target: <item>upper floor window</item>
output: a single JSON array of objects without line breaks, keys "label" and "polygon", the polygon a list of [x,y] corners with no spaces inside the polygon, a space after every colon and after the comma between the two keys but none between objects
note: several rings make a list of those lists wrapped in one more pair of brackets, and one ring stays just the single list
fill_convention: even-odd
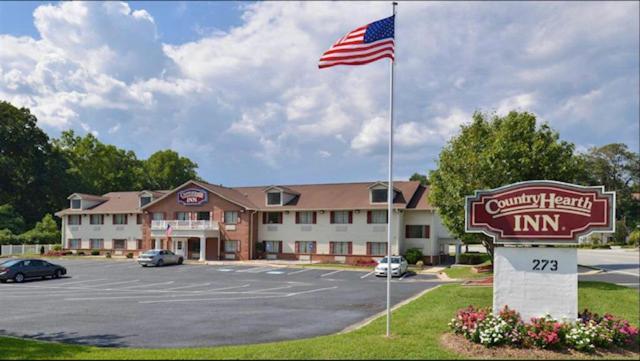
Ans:
[{"label": "upper floor window", "polygon": [[123,225],[127,224],[127,215],[125,214],[114,214],[113,217],[113,224],[118,225]]},{"label": "upper floor window", "polygon": [[352,215],[351,211],[335,211],[331,212],[331,223],[336,224],[348,224],[352,223]]},{"label": "upper floor window", "polygon": [[387,219],[387,210],[373,210],[368,212],[368,223],[371,224],[386,224],[388,220]]},{"label": "upper floor window", "polygon": [[74,209],[80,209],[81,207],[81,200],[79,199],[72,199],[71,202],[71,208]]},{"label": "upper floor window", "polygon": [[71,225],[80,225],[81,223],[81,215],[69,215],[68,218],[68,224]]},{"label": "upper floor window", "polygon": [[140,198],[140,207],[142,207],[151,202],[151,197],[149,196],[143,196],[141,197]]},{"label": "upper floor window", "polygon": [[102,225],[104,222],[104,215],[100,214],[94,214],[90,215],[90,224],[95,225]]},{"label": "upper floor window", "polygon": [[299,211],[301,212],[296,212],[296,223],[299,224],[315,224],[316,222],[315,212],[313,211]]},{"label": "upper floor window", "polygon": [[176,212],[175,215],[175,219],[178,220],[189,220],[189,212]]},{"label": "upper floor window", "polygon": [[202,211],[198,212],[197,213],[197,220],[210,220],[210,212]]},{"label": "upper floor window", "polygon": [[164,220],[164,213],[162,212],[156,212],[152,213],[152,220]]},{"label": "upper floor window", "polygon": [[282,212],[264,212],[263,215],[263,223],[266,224],[281,224],[282,222],[282,216],[283,218]]},{"label": "upper floor window", "polygon": [[238,221],[238,212],[236,211],[225,211],[224,214],[224,223],[227,224],[236,224]]},{"label": "upper floor window", "polygon": [[405,238],[430,238],[430,226],[428,225],[406,225],[405,230]]},{"label": "upper floor window", "polygon": [[374,203],[385,203],[387,202],[388,194],[388,190],[386,189],[374,189],[372,190],[371,191],[371,202]]},{"label": "upper floor window", "polygon": [[267,205],[281,205],[281,193],[279,192],[271,192],[267,193]]}]

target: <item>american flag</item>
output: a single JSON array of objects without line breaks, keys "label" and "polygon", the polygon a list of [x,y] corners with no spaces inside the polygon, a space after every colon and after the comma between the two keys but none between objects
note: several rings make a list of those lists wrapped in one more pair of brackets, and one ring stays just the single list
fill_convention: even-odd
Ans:
[{"label": "american flag", "polygon": [[330,67],[337,65],[362,65],[385,58],[390,58],[393,62],[394,56],[394,25],[395,15],[390,17],[382,19],[356,29],[350,32],[340,39],[328,50],[323,54],[319,61],[319,69]]}]

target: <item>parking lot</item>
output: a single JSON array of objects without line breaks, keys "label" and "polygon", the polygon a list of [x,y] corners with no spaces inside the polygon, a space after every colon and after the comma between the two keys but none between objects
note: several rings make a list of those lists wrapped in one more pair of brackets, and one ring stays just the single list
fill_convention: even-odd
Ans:
[{"label": "parking lot", "polygon": [[[142,268],[133,261],[73,259],[50,260],[67,268],[69,274],[63,279],[0,284],[0,334],[56,341],[104,346],[157,348],[162,347],[190,347],[263,342],[301,338],[334,333],[365,319],[385,309],[386,286],[384,278],[377,278],[369,272],[326,270],[322,269],[257,267],[239,265],[221,266],[186,265],[157,268]],[[391,301],[395,304],[439,284],[438,279],[430,275],[409,275],[393,281]]]}]

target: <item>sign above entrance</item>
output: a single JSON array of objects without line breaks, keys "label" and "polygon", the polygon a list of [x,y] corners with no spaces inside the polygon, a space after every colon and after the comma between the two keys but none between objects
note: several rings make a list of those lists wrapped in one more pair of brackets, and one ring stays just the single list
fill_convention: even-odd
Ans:
[{"label": "sign above entrance", "polygon": [[527,181],[513,184],[491,190],[476,191],[474,196],[467,196],[465,204],[465,232],[483,233],[494,237],[496,243],[578,243],[578,237],[595,231],[604,232],[613,232],[615,225],[615,192],[605,192],[603,186],[587,187],[553,181]]},{"label": "sign above entrance", "polygon": [[208,192],[202,189],[196,188],[190,188],[177,192],[177,202],[180,204],[190,206],[202,205],[208,202]]}]

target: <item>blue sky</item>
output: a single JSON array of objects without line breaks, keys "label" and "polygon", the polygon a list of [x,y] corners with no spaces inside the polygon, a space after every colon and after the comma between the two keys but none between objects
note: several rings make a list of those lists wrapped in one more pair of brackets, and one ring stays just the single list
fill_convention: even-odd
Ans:
[{"label": "blue sky", "polygon": [[[33,109],[41,127],[54,137],[69,128],[81,134],[91,132],[105,142],[134,150],[141,159],[160,149],[171,148],[199,163],[201,176],[211,182],[232,185],[285,184],[386,179],[386,127],[388,104],[388,62],[382,61],[362,67],[341,67],[317,70],[317,59],[332,43],[353,28],[389,15],[389,3],[307,2],[242,2],[0,2],[0,99]],[[400,2],[397,21],[396,178],[405,179],[412,173],[434,168],[439,150],[477,110],[503,114],[511,110],[529,110],[560,132],[561,138],[575,143],[579,150],[619,141],[637,151],[639,135],[639,11],[637,2],[588,2],[584,3],[534,2]]]}]

